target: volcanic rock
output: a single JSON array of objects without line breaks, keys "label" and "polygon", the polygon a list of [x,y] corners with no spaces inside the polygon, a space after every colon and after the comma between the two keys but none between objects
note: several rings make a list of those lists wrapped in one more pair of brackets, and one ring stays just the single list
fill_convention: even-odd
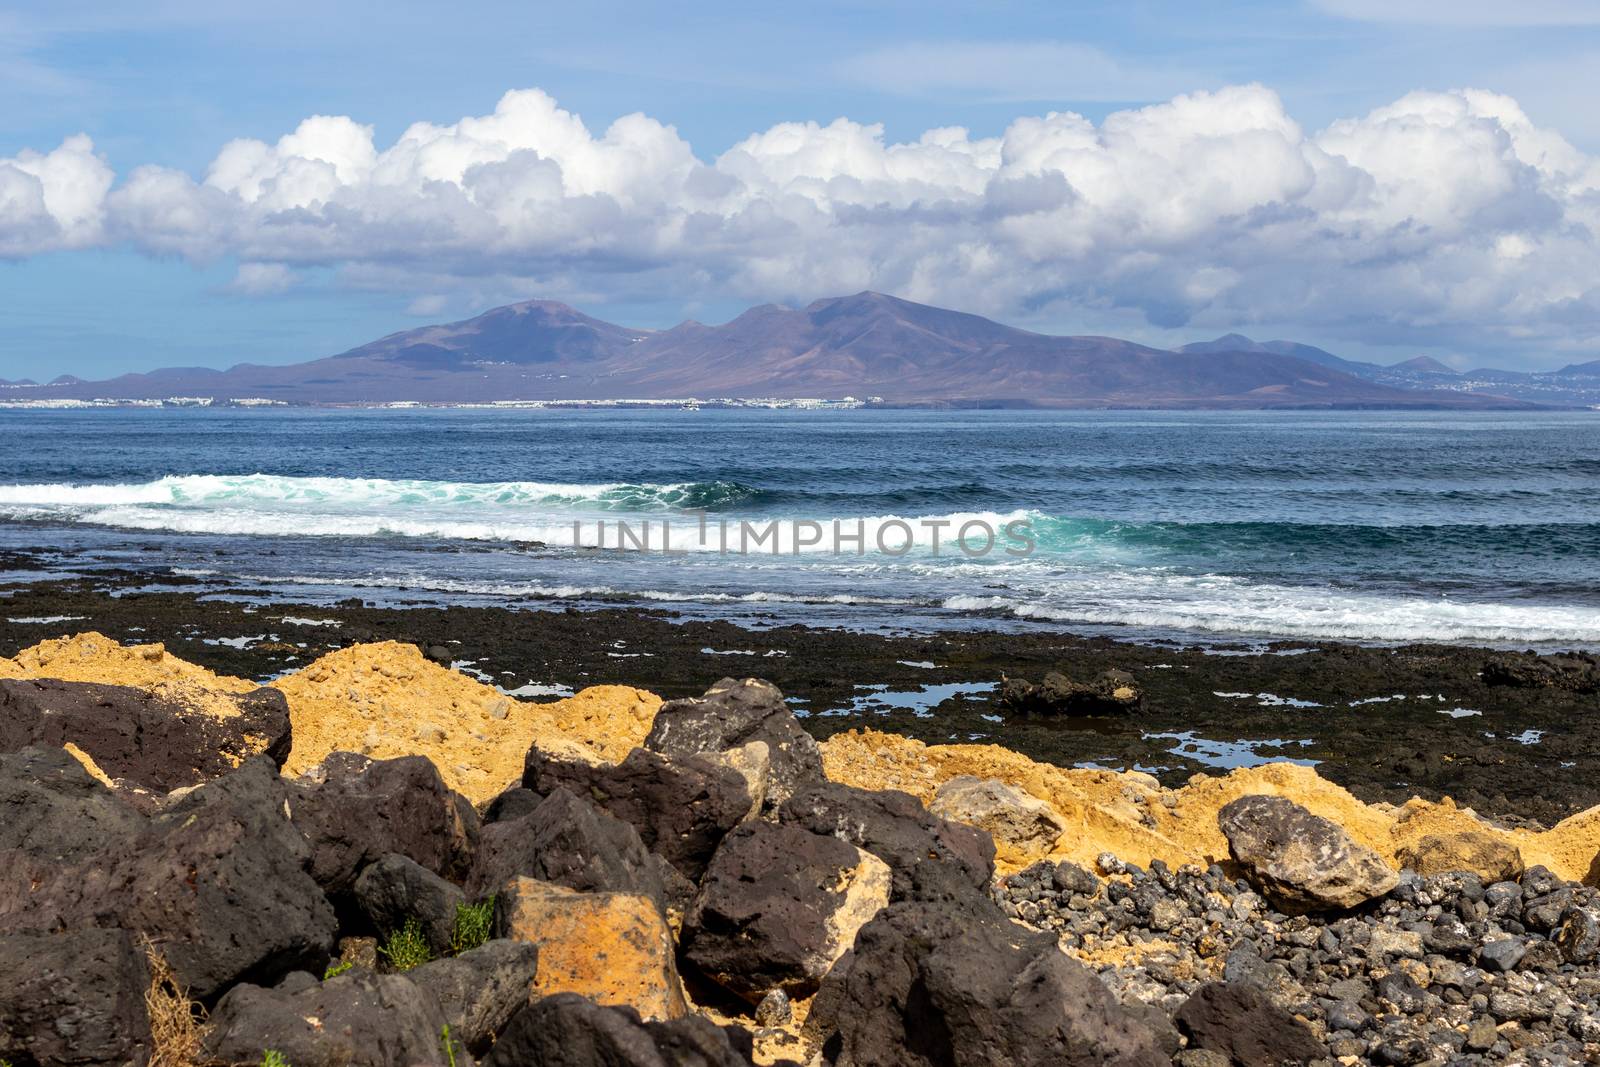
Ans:
[{"label": "volcanic rock", "polygon": [[0,933],[115,927],[146,933],[157,942],[180,982],[197,998],[208,1003],[237,981],[274,979],[297,968],[320,972],[333,946],[336,923],[332,908],[305,870],[309,855],[305,842],[285,816],[285,791],[270,760],[260,758],[179,798],[132,838],[70,864],[15,862],[0,871]]},{"label": "volcanic rock", "polygon": [[713,982],[755,1004],[774,988],[799,997],[810,995],[835,962],[853,945],[859,929],[888,903],[892,875],[884,861],[836,837],[815,834],[796,826],[760,822],[744,825],[729,834],[711,862],[682,932],[681,949],[684,958]]},{"label": "volcanic rock", "polygon": [[993,841],[985,831],[931,815],[912,795],[893,790],[869,791],[833,783],[805,787],[783,804],[779,812],[779,822],[842,839],[884,860],[893,871],[892,898],[896,900],[961,898],[986,894],[993,875],[995,852]]},{"label": "volcanic rock", "polygon": [[1003,708],[1026,714],[1081,716],[1121,714],[1137,709],[1142,702],[1142,693],[1132,675],[1119,670],[1107,670],[1088,682],[1075,681],[1058,672],[1048,672],[1039,685],[1020,679],[1004,678],[999,693],[999,703]]},{"label": "volcanic rock", "polygon": [[1003,843],[1024,853],[1046,854],[1068,827],[1067,821],[1048,804],[998,780],[959,775],[941,784],[928,810],[933,814],[949,820],[975,826],[988,832],[997,844]]},{"label": "volcanic rock", "polygon": [[486,1050],[514,1015],[528,1002],[538,968],[538,947],[530,943],[495,938],[481,946],[455,956],[434,960],[407,972],[407,977],[436,998],[454,1037],[476,1056]]},{"label": "volcanic rock", "polygon": [[485,896],[516,876],[524,876],[582,891],[621,892],[648,896],[664,911],[667,899],[659,863],[645,848],[635,827],[584,801],[565,788],[556,788],[529,815],[484,826],[468,890],[475,898]]},{"label": "volcanic rock", "polygon": [[1174,1021],[1192,1046],[1221,1052],[1240,1067],[1277,1067],[1284,1063],[1308,1063],[1325,1055],[1325,1051],[1305,1025],[1288,1012],[1274,1005],[1255,987],[1234,983],[1209,983],[1199,988],[1176,1013]]},{"label": "volcanic rock", "polygon": [[421,755],[376,761],[353,753],[339,751],[308,771],[293,786],[290,816],[312,845],[312,876],[331,894],[348,892],[363,867],[386,853],[399,853],[444,878],[458,880],[470,869],[479,831],[478,816],[464,797],[449,790],[431,762]]},{"label": "volcanic rock", "polygon": [[288,757],[291,741],[289,711],[282,695],[272,688],[228,696],[227,715],[209,707],[191,706],[140,688],[53,680],[0,679],[0,751],[13,751],[31,745],[77,745],[109,775],[163,793],[218,777],[248,758],[264,754],[280,767]]},{"label": "volcanic rock", "polygon": [[605,1007],[573,994],[557,994],[540,999],[516,1015],[483,1061],[483,1067],[749,1067],[749,1058],[733,1047],[729,1033],[697,1015],[664,1022],[641,1022],[637,1013],[625,1008]]},{"label": "volcanic rock", "polygon": [[771,760],[765,800],[772,805],[782,804],[799,786],[825,781],[818,743],[802,728],[776,687],[761,680],[722,678],[701,697],[667,702],[660,707],[644,746],[672,757],[712,753],[727,753],[756,741],[765,743]]},{"label": "volcanic rock", "polygon": [[20,1064],[57,1064],[78,1067],[143,1063],[150,1050],[150,1025],[143,998],[151,982],[146,956],[135,935],[126,930],[85,928],[50,934],[13,934],[0,936],[0,1060]]},{"label": "volcanic rock", "polygon": [[386,935],[403,928],[408,919],[416,919],[434,954],[443,954],[451,949],[457,908],[467,902],[466,894],[458,887],[407,857],[396,853],[387,853],[366,867],[353,885],[355,901],[375,931]]},{"label": "volcanic rock", "polygon": [[691,881],[698,881],[724,835],[752,814],[752,800],[743,774],[716,760],[699,755],[672,759],[647,749],[635,749],[618,764],[589,762],[564,753],[552,753],[536,744],[528,752],[523,785],[545,795],[562,786],[635,828],[647,849],[664,857]]},{"label": "volcanic rock", "polygon": [[1387,893],[1399,883],[1398,875],[1373,851],[1357,843],[1337,824],[1313,814],[1282,796],[1250,795],[1223,806],[1217,818],[1233,857],[1256,887],[1285,911],[1348,910]]},{"label": "volcanic rock", "polygon": [[839,1067],[1081,1067],[1104,1065],[1151,1067],[1169,1062],[1153,1032],[1122,1007],[1093,973],[1060,952],[1052,935],[1029,932],[1006,921],[992,905],[908,902],[891,905],[859,932],[853,955],[823,982],[807,1024],[827,1036],[823,1052]]},{"label": "volcanic rock", "polygon": [[16,851],[32,859],[60,864],[74,862],[133,837],[145,824],[145,819],[132,807],[90,774],[80,762],[60,747],[28,748],[0,755],[0,851]]},{"label": "volcanic rock", "polygon": [[[226,1063],[261,1063],[264,1049],[276,1050],[292,1067],[442,1067],[450,1062],[441,1040],[446,1019],[435,999],[406,976],[354,971],[292,992],[242,983],[222,998],[212,1015],[204,1052],[214,1060]],[[456,1064],[462,1067],[466,1056],[457,1050]]]}]

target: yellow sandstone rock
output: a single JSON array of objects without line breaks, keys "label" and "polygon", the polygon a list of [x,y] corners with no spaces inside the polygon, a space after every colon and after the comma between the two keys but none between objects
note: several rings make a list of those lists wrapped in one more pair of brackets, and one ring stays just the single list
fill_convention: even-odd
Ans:
[{"label": "yellow sandstone rock", "polygon": [[496,899],[496,920],[500,935],[538,945],[538,968],[531,992],[541,996],[564,992],[576,993],[606,1005],[634,1007],[644,1019],[662,1020],[680,1017],[688,1010],[675,962],[674,940],[658,910],[647,897],[620,893],[586,893],[520,876],[503,886]]},{"label": "yellow sandstone rock", "polygon": [[833,780],[867,789],[901,789],[929,804],[943,783],[963,775],[1000,780],[1051,806],[1068,823],[1068,830],[1051,851],[1012,852],[1002,849],[998,864],[1004,874],[1042,858],[1069,859],[1089,865],[1103,851],[1142,866],[1157,858],[1171,865],[1226,861],[1230,851],[1217,823],[1217,812],[1233,799],[1252,794],[1281,795],[1344,828],[1352,837],[1398,867],[1400,854],[1413,854],[1423,839],[1472,832],[1514,846],[1528,865],[1543,864],[1562,878],[1600,884],[1600,806],[1576,814],[1547,831],[1508,830],[1491,825],[1447,798],[1438,802],[1415,799],[1400,807],[1366,804],[1301,764],[1274,763],[1231,772],[1224,776],[1195,775],[1182,789],[1165,790],[1148,774],[1052,767],[995,745],[926,745],[916,740],[868,730],[838,734],[821,745],[826,773]]},{"label": "yellow sandstone rock", "polygon": [[141,689],[160,697],[204,713],[222,717],[239,715],[239,708],[232,696],[256,690],[257,683],[216,673],[168,654],[162,644],[124,645],[93,631],[74,636],[44,641],[20,652],[11,660],[0,659],[0,677],[44,679],[126,686]]},{"label": "yellow sandstone rock", "polygon": [[414,645],[388,642],[352,646],[332,653],[273,683],[289,701],[294,744],[285,771],[299,775],[334,751],[353,751],[379,759],[422,754],[433,761],[447,785],[480,806],[520,779],[525,755],[535,741],[605,762],[617,761],[645,738],[661,701],[651,693],[625,686],[593,687],[565,700],[542,704],[519,701],[486,684],[427,660]]}]

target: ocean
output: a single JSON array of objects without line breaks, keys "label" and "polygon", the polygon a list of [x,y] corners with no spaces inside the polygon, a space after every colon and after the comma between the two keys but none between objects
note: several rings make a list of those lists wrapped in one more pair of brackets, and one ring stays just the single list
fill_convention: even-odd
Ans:
[{"label": "ocean", "polygon": [[[0,411],[0,549],[57,548],[59,577],[102,565],[151,567],[154,588],[164,573],[311,602],[356,597],[379,603],[486,603],[548,609],[635,604],[709,617],[893,631],[1045,627],[1128,638],[1244,642],[1301,639],[1600,647],[1600,416],[1590,413],[1490,414],[1367,412],[1228,413],[841,410],[115,409]],[[3,585],[39,576],[0,572]]]}]

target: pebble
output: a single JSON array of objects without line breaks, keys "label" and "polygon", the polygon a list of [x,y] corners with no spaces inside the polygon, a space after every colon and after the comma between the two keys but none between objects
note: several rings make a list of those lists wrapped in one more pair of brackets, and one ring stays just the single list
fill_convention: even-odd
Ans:
[{"label": "pebble", "polygon": [[[1393,893],[1353,913],[1293,917],[1274,911],[1258,894],[1215,867],[1151,865],[1149,872],[1105,854],[1094,865],[1108,880],[1077,864],[1037,864],[997,884],[997,900],[1030,925],[1053,931],[1068,952],[1097,959],[1096,972],[1121,1001],[1171,1012],[1206,981],[1246,982],[1260,987],[1272,1003],[1304,1019],[1327,1049],[1328,1063],[1419,1064],[1462,1067],[1518,1062],[1531,1064],[1600,1063],[1600,976],[1592,965],[1600,955],[1600,892],[1532,867],[1521,882],[1485,884],[1471,874],[1404,875]],[[1225,1061],[1199,1049],[1180,1049],[1173,1063],[1189,1067],[1221,1067]]]}]

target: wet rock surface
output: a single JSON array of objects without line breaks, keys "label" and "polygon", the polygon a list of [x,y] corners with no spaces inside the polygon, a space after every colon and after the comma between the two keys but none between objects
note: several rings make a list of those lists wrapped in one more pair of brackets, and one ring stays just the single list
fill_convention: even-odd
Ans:
[{"label": "wet rock surface", "polygon": [[[9,655],[51,633],[7,618],[76,616],[120,641],[162,641],[173,654],[228,674],[264,680],[354,641],[394,640],[441,647],[489,674],[546,684],[641,686],[669,698],[696,698],[727,669],[723,648],[747,649],[760,657],[762,675],[812,714],[801,723],[817,739],[864,724],[929,741],[994,740],[1035,759],[1056,763],[1150,768],[1169,786],[1215,768],[1170,735],[1187,732],[1218,743],[1243,744],[1269,739],[1306,740],[1292,752],[1368,802],[1447,795],[1491,817],[1552,824],[1596,802],[1591,783],[1600,779],[1600,717],[1593,716],[1593,693],[1566,686],[1506,684],[1488,665],[1508,659],[1538,674],[1568,673],[1559,657],[1435,645],[1382,648],[1310,642],[1212,648],[1133,644],[1034,627],[1010,632],[965,631],[902,637],[808,628],[678,620],[671,612],[627,609],[553,611],[476,607],[374,607],[351,602],[298,603],[276,591],[151,569],[102,569],[83,578],[15,587],[0,623],[0,655]],[[908,708],[838,715],[871,683],[916,694],[928,686],[999,682],[1002,676],[1036,678],[1053,670],[1080,679],[1119,669],[1134,676],[1144,698],[1135,712],[1085,717],[1011,715],[998,705],[999,691],[946,698],[925,717]],[[265,619],[308,647],[207,644],[260,634]],[[298,629],[279,622],[282,617],[333,620],[337,625]],[[607,654],[617,640],[642,656],[617,660]],[[242,595],[245,603],[198,599],[216,591]],[[36,567],[57,566],[58,553],[41,548]],[[17,552],[17,569],[28,569],[29,552]]]}]

